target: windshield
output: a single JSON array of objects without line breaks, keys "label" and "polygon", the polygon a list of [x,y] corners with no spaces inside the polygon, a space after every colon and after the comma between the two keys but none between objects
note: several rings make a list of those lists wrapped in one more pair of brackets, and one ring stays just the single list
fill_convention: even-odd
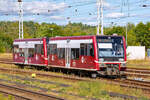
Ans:
[{"label": "windshield", "polygon": [[98,50],[99,58],[108,57],[124,57],[124,53],[123,42],[122,37],[114,37],[107,36],[103,37],[99,37],[97,38],[98,46]]}]

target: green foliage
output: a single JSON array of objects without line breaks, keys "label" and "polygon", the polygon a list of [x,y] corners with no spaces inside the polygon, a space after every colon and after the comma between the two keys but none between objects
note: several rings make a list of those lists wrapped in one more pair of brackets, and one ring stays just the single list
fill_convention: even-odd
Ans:
[{"label": "green foliage", "polygon": [[[71,36],[90,35],[95,35],[96,33],[96,26],[92,26],[80,23],[68,23],[68,24],[64,26],[58,25],[54,23],[48,24],[50,23],[41,23],[41,24],[34,22],[31,21],[27,22],[25,20],[24,25],[24,38],[40,38],[45,37],[64,36]],[[128,45],[139,45],[146,46],[146,48],[150,48],[150,22],[144,24],[141,22],[135,26],[134,24],[128,23],[127,29],[128,33],[128,37],[127,35],[128,41]],[[0,52],[11,52],[13,40],[18,38],[18,22],[7,22],[1,21],[0,24]],[[110,27],[105,27],[104,30],[104,34],[107,35],[111,35],[115,33],[119,35],[124,35],[122,36],[126,37],[126,27],[122,26],[116,26],[111,25]]]},{"label": "green foliage", "polygon": [[107,35],[113,35],[115,33],[119,35],[121,35],[125,36],[125,31],[123,27],[119,26],[114,26],[108,30],[106,34]]},{"label": "green foliage", "polygon": [[137,42],[141,43],[139,44],[145,46],[147,47],[145,48],[150,48],[150,23],[144,24],[141,22],[136,26],[135,31],[135,33],[137,38]]}]

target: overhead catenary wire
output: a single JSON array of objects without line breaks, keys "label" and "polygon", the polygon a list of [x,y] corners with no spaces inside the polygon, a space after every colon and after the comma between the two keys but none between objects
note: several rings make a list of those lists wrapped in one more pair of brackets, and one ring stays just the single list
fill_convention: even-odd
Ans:
[{"label": "overhead catenary wire", "polygon": [[[90,17],[91,17],[97,14],[98,13],[92,12],[92,13],[88,11],[87,11],[80,13],[80,8],[81,10],[80,6],[84,6],[94,4],[95,1],[88,1],[90,2],[86,2],[84,5],[84,2],[74,2],[69,4],[68,7],[69,10],[69,7],[72,8],[74,7],[74,11],[71,11],[74,13],[67,14],[65,14],[73,19],[73,17],[85,15],[90,15]],[[140,4],[141,5],[144,4],[145,1],[148,1],[146,0],[142,0],[138,1],[130,2],[127,0],[120,0],[122,1],[126,1],[126,3],[122,5],[127,6],[130,5],[131,9],[130,7],[127,11],[127,9],[123,9],[123,11],[121,12],[126,13],[123,17],[118,18],[114,18],[114,19],[121,19],[121,20],[124,19],[132,17],[139,17],[137,16],[131,16],[133,15],[132,12],[139,10],[141,10],[141,8],[137,9],[136,7],[136,9],[132,7],[133,3],[135,6],[136,4],[138,8]],[[114,10],[115,12],[115,9],[111,10],[113,9],[105,8],[104,6],[104,10],[103,8],[105,14]],[[29,14],[25,12],[25,14],[23,15],[28,16],[33,15],[32,13]],[[40,13],[40,12],[36,14],[35,15],[40,16],[38,15],[43,15],[43,13]],[[115,5],[116,8],[117,6],[117,8],[121,6],[121,5]],[[142,10],[148,10],[149,8],[147,7]],[[48,14],[45,16],[53,16],[51,15],[47,12]],[[7,16],[12,14],[5,14]],[[105,16],[105,19],[110,19],[109,18],[107,18]],[[55,0],[53,1],[57,1],[59,0]],[[64,1],[67,2],[67,0]],[[83,11],[85,9],[84,7]],[[113,18],[110,18],[111,19],[113,19]],[[39,9],[41,9],[40,7]],[[44,8],[43,10],[45,10]],[[62,15],[61,13],[60,15]],[[130,3],[127,3],[128,2]]]}]

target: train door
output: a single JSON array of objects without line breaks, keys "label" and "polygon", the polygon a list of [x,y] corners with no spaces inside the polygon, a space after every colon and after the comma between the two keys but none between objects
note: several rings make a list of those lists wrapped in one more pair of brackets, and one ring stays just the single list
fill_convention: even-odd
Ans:
[{"label": "train door", "polygon": [[24,48],[24,55],[25,59],[24,64],[28,64],[28,48]]},{"label": "train door", "polygon": [[70,45],[67,39],[67,43],[65,47],[65,64],[67,68],[70,68],[71,58],[71,50]]}]

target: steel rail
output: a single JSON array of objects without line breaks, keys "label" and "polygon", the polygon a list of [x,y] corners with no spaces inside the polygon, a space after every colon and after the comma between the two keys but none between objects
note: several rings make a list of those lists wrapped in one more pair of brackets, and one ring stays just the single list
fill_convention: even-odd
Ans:
[{"label": "steel rail", "polygon": [[55,97],[57,96],[49,95],[45,94],[33,91],[24,89],[23,88],[19,88],[15,86],[5,85],[7,84],[1,83],[0,84],[0,90],[9,94],[17,95],[21,97],[28,98],[30,100],[64,100],[63,98]]},{"label": "steel rail", "polygon": [[[28,71],[27,71],[16,69],[2,68],[0,66],[0,70],[12,72],[19,73],[31,73],[29,74],[34,73],[35,73],[40,76],[46,77],[50,77],[59,78],[67,79],[75,81],[95,81],[95,80],[87,78],[74,77],[70,76],[57,75],[53,75],[45,73],[38,72]],[[106,82],[113,84],[111,83],[117,84],[124,87],[137,88],[148,91],[150,92],[150,86],[148,84],[144,83],[142,82],[144,81],[139,81],[138,84],[136,80],[133,80],[132,83],[130,79],[130,83],[128,79],[123,81],[119,80],[113,80],[102,78],[100,79],[105,80],[108,81]],[[134,81],[136,82],[133,82]]]}]

